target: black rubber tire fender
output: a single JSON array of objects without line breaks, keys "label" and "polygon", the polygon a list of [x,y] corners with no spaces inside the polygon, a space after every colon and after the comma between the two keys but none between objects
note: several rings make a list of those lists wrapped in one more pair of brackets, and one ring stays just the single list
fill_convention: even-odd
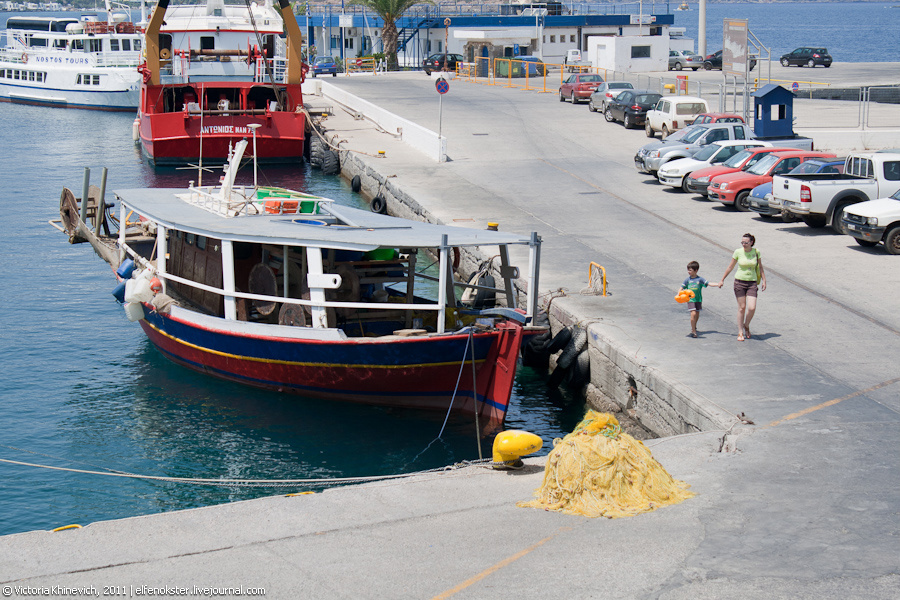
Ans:
[{"label": "black rubber tire fender", "polygon": [[359,193],[361,189],[361,179],[359,175],[354,175],[351,181],[351,190],[355,193]]},{"label": "black rubber tire fender", "polygon": [[[473,302],[473,309],[479,310],[489,308],[494,308],[496,304],[496,292],[489,290],[478,289]],[[493,276],[485,274],[478,279],[477,286],[493,287],[496,285]]]},{"label": "black rubber tire fender", "polygon": [[325,148],[323,154],[322,170],[325,175],[337,175],[340,171],[340,159],[339,154],[336,150],[329,148]]},{"label": "black rubber tire fender", "polygon": [[552,354],[562,350],[568,344],[572,337],[572,333],[571,329],[567,327],[559,331],[545,346],[545,350]]},{"label": "black rubber tire fender", "polygon": [[387,212],[385,199],[381,196],[375,196],[370,203],[370,208],[372,212],[380,214],[386,214]]},{"label": "black rubber tire fender", "polygon": [[563,350],[557,362],[557,368],[567,369],[571,367],[578,354],[585,348],[587,341],[587,331],[581,327],[575,329],[569,342]]},{"label": "black rubber tire fender", "polygon": [[572,363],[571,369],[572,375],[572,383],[576,385],[582,385],[590,380],[590,360],[589,349],[585,346],[577,355]]},{"label": "black rubber tire fender", "polygon": [[310,165],[314,168],[322,169],[323,160],[323,143],[320,137],[315,133],[313,133],[310,139]]}]

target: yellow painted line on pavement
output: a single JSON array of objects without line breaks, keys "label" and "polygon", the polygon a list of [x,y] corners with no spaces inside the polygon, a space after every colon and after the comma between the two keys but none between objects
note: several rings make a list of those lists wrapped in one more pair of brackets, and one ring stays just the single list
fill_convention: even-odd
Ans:
[{"label": "yellow painted line on pavement", "polygon": [[564,527],[555,533],[541,540],[529,547],[499,562],[482,572],[452,588],[434,597],[432,600],[444,600],[467,588],[528,554],[555,537],[560,533],[571,530],[571,527]]},{"label": "yellow painted line on pavement", "polygon": [[832,406],[844,401],[893,384],[900,382],[900,377],[881,383],[866,389],[849,394],[843,397],[830,400],[820,404],[786,416],[781,419],[774,421],[765,427],[773,427],[790,420],[795,419],[830,406]]}]

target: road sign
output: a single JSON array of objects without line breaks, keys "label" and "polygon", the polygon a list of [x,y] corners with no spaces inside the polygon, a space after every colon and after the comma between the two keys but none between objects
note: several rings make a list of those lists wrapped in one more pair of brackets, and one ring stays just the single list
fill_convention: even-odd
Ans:
[{"label": "road sign", "polygon": [[798,92],[799,90],[799,86],[798,82],[793,82],[791,86],[792,91],[794,92]]},{"label": "road sign", "polygon": [[449,90],[449,84],[447,80],[442,78],[438,78],[435,84],[436,89],[439,94],[446,94]]}]

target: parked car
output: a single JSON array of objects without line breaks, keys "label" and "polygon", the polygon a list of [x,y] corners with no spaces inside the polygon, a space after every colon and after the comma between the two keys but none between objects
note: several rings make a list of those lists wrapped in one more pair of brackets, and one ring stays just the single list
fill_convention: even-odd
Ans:
[{"label": "parked car", "polygon": [[444,69],[445,56],[447,68],[452,71],[456,70],[459,63],[464,62],[463,56],[459,54],[446,53],[436,53],[424,59],[422,64],[424,72],[428,75],[433,71],[440,71]]},{"label": "parked car", "polygon": [[889,197],[867,201],[855,204],[847,208],[843,213],[842,222],[847,233],[853,237],[857,243],[863,246],[874,246],[883,241],[886,252],[892,255],[900,255],[900,189]]},{"label": "parked car", "polygon": [[689,192],[686,183],[689,175],[695,171],[716,164],[721,164],[743,150],[751,148],[770,146],[767,142],[762,142],[751,140],[720,140],[707,145],[690,157],[686,157],[672,160],[666,163],[659,168],[657,175],[659,182],[664,185],[672,186],[685,192]]},{"label": "parked car", "polygon": [[708,190],[708,197],[712,200],[717,200],[727,206],[732,206],[743,213],[749,210],[749,195],[751,190],[758,185],[772,181],[773,176],[785,174],[804,161],[818,157],[834,158],[834,154],[820,152],[800,151],[792,151],[771,153],[761,159],[754,165],[744,170],[715,177],[710,182]]},{"label": "parked car", "polygon": [[698,115],[709,111],[709,106],[706,100],[699,97],[681,96],[661,97],[654,108],[648,112],[645,122],[645,132],[648,137],[655,137],[655,133],[659,131],[663,140],[672,132],[691,124]]},{"label": "parked car", "polygon": [[690,50],[670,50],[668,62],[668,70],[682,71],[685,68],[689,68],[695,71],[699,69],[703,66],[703,57]]},{"label": "parked car", "polygon": [[[787,213],[782,213],[782,207],[781,200],[773,198],[772,189],[772,182],[767,182],[752,189],[749,198],[749,209],[765,217],[774,217],[780,214],[786,223],[800,219]],[[811,159],[799,165],[789,172],[788,175],[818,173],[842,173],[844,169],[845,157],[832,160],[826,159]]]},{"label": "parked car", "polygon": [[495,60],[495,77],[511,77],[515,78],[524,77],[539,77],[545,75],[547,71],[547,67],[538,57],[532,56],[519,56],[504,60]]},{"label": "parked car", "polygon": [[604,114],[607,122],[614,122],[621,119],[626,129],[643,124],[648,110],[657,104],[661,97],[659,93],[649,90],[637,90],[631,89],[623,91],[608,101]]},{"label": "parked car", "polygon": [[[707,55],[704,60],[703,65],[706,70],[714,70],[712,69],[721,70],[722,68],[722,50],[718,50],[717,52]],[[751,58],[750,61],[749,68],[752,72],[758,62],[755,58]]]},{"label": "parked car", "polygon": [[785,67],[792,66],[802,66],[813,67],[820,65],[826,67],[830,67],[832,63],[832,58],[827,49],[822,47],[802,47],[782,56],[780,60],[781,65]]},{"label": "parked car", "polygon": [[[791,148],[768,146],[767,147],[749,148],[738,153],[720,165],[714,165],[694,171],[686,179],[685,185],[689,192],[706,196],[710,180],[718,176],[746,169],[752,166],[769,153],[776,152],[791,151]],[[672,135],[669,139],[675,138],[684,129]]]},{"label": "parked car", "polygon": [[338,66],[334,58],[330,56],[321,56],[316,58],[310,69],[310,74],[314,77],[321,74],[331,74],[334,78],[338,72]]},{"label": "parked car", "polygon": [[576,73],[569,76],[562,84],[559,89],[559,101],[563,102],[568,98],[574,105],[583,100],[589,100],[591,95],[604,80],[600,75],[593,73]]},{"label": "parked car", "polygon": [[730,113],[703,113],[698,115],[691,124],[694,125],[709,123],[741,123],[745,122],[743,117],[739,115]]},{"label": "parked car", "polygon": [[602,82],[591,95],[589,102],[589,110],[593,112],[604,112],[609,101],[623,90],[628,89],[633,89],[633,85],[629,82],[618,81],[618,82]]},{"label": "parked car", "polygon": [[701,149],[711,143],[724,140],[748,140],[756,137],[747,125],[743,123],[717,123],[711,124],[693,125],[689,127],[690,131],[676,143],[656,142],[648,142],[637,152],[634,159],[636,168],[640,171],[656,176],[660,168],[669,161],[692,156]]}]

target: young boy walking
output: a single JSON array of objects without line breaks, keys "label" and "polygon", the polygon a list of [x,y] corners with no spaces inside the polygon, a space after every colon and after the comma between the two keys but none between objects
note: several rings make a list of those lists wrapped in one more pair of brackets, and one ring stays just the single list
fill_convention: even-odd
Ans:
[{"label": "young boy walking", "polygon": [[699,265],[698,261],[690,261],[687,266],[688,276],[684,281],[681,288],[689,290],[694,294],[692,301],[688,302],[688,307],[690,311],[691,337],[698,338],[697,325],[702,307],[702,289],[708,286],[717,287],[721,287],[722,283],[710,283],[704,278],[698,275]]}]

